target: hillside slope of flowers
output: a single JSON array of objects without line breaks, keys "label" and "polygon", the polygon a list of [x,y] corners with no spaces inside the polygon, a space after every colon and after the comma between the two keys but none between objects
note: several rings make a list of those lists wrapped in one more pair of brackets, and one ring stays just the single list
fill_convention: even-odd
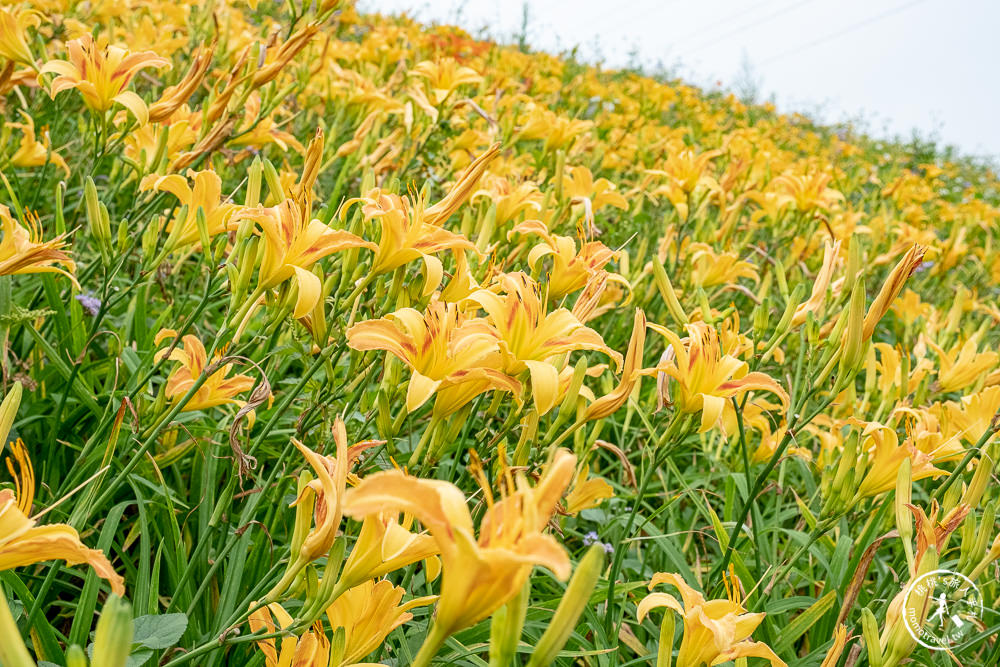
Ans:
[{"label": "hillside slope of flowers", "polygon": [[[456,28],[423,26],[405,18],[363,15],[339,1],[36,0],[0,6],[0,223],[0,458],[0,664],[9,667],[451,665],[866,666],[1000,664],[996,466],[1000,423],[1000,189],[989,169],[830,128],[688,86],[483,42]],[[945,594],[926,578],[941,569],[957,583]]]}]

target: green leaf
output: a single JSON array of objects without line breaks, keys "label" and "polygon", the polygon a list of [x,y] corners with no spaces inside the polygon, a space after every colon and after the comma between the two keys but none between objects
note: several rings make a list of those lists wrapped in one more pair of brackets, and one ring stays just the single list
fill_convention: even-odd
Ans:
[{"label": "green leaf", "polygon": [[133,643],[149,649],[163,649],[170,648],[178,642],[187,628],[188,619],[185,613],[172,613],[168,614],[140,616],[134,620],[134,630]]},{"label": "green leaf", "polygon": [[780,639],[773,646],[774,651],[780,655],[787,653],[794,643],[802,634],[816,623],[835,603],[837,595],[835,591],[830,591],[794,619],[781,633]]}]

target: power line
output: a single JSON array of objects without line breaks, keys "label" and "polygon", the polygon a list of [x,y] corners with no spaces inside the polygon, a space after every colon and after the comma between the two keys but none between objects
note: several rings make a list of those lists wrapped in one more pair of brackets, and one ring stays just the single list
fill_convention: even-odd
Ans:
[{"label": "power line", "polygon": [[763,0],[731,15],[713,23],[703,24],[678,40],[679,43],[713,32],[716,29],[732,23],[736,20],[753,13],[760,8],[773,3],[775,0]]},{"label": "power line", "polygon": [[763,60],[758,64],[763,65],[814,47],[838,38],[905,10],[927,0],[912,0],[864,20],[855,23],[819,39],[808,42],[779,53]]},{"label": "power line", "polygon": [[687,50],[689,54],[699,51],[714,45],[730,37],[738,34],[756,26],[774,19],[797,9],[802,6],[814,1],[815,0],[799,0],[799,1],[762,17],[758,19],[740,26],[713,39]]}]

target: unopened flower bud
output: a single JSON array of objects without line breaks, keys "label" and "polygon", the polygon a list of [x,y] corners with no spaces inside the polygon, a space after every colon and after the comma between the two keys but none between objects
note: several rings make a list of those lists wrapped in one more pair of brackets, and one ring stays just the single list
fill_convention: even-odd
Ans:
[{"label": "unopened flower bud", "polygon": [[133,626],[131,605],[116,595],[111,595],[105,603],[96,628],[92,664],[104,667],[125,667],[132,649]]},{"label": "unopened flower bud", "polygon": [[589,604],[591,594],[604,567],[605,553],[603,546],[595,544],[591,546],[578,565],[546,630],[536,645],[526,667],[545,667],[554,661],[574,630],[580,616]]}]

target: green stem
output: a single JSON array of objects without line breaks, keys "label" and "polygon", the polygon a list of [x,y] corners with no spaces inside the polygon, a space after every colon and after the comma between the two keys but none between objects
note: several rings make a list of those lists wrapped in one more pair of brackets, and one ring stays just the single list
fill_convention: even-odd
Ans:
[{"label": "green stem", "polygon": [[440,630],[438,625],[432,622],[431,630],[426,637],[417,655],[411,664],[411,667],[426,667],[430,665],[432,660],[438,653],[447,638],[447,633]]}]

